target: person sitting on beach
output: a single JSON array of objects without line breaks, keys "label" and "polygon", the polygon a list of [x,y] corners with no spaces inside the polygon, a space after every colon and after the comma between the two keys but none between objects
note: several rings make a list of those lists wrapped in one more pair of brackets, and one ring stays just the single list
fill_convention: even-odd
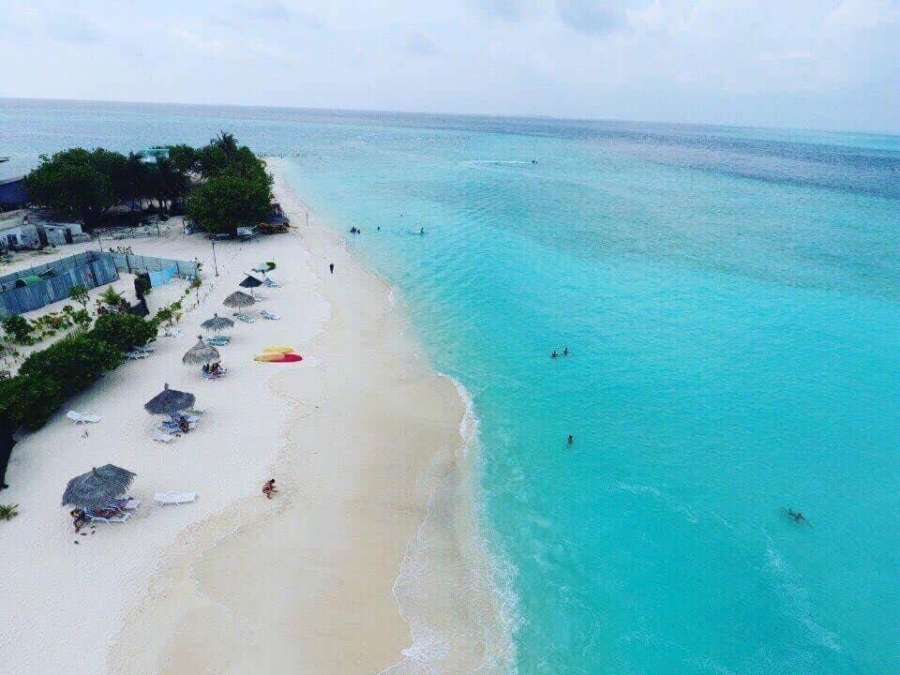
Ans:
[{"label": "person sitting on beach", "polygon": [[219,362],[213,362],[209,369],[209,373],[214,377],[222,374],[222,370],[221,366]]},{"label": "person sitting on beach", "polygon": [[275,486],[275,479],[273,478],[265,483],[262,489],[263,494],[265,494],[268,499],[272,499],[272,496],[277,490]]},{"label": "person sitting on beach", "polygon": [[186,434],[190,431],[190,427],[189,423],[187,419],[183,417],[181,417],[178,422],[178,427],[182,433]]},{"label": "person sitting on beach", "polygon": [[89,518],[83,509],[74,509],[69,513],[73,518],[73,525],[76,533],[78,533],[83,526],[89,522]]}]

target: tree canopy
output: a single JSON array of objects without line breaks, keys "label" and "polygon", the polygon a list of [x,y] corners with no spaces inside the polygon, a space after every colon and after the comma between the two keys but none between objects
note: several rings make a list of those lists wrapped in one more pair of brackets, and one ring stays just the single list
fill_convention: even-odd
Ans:
[{"label": "tree canopy", "polygon": [[92,150],[73,148],[40,158],[40,164],[27,177],[29,193],[34,204],[50,208],[68,217],[81,219],[86,225],[94,225],[108,209],[117,204],[134,204],[148,199],[156,201],[161,210],[183,202],[191,190],[192,178],[199,178],[201,183],[187,203],[189,213],[199,226],[210,231],[228,231],[245,224],[257,222],[268,214],[272,181],[262,161],[246,146],[240,146],[232,134],[223,131],[205,146],[197,148],[182,144],[167,146],[168,157],[160,153],[151,163],[133,152],[127,155],[99,148]]}]

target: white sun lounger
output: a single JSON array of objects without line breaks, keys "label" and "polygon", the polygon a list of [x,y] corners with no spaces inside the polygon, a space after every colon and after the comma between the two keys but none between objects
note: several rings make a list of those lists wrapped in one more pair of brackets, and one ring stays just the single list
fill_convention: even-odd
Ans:
[{"label": "white sun lounger", "polygon": [[170,326],[165,329],[163,333],[164,337],[178,338],[183,336],[185,334],[181,330],[173,326]]},{"label": "white sun lounger", "polygon": [[269,320],[280,320],[281,316],[269,312],[265,310],[261,310],[260,314],[264,319]]},{"label": "white sun lounger", "polygon": [[191,503],[195,501],[197,496],[197,492],[155,492],[154,499],[159,505]]},{"label": "white sun lounger", "polygon": [[125,359],[130,360],[140,360],[148,358],[151,355],[147,352],[139,351],[134,351],[128,352],[124,355]]},{"label": "white sun lounger", "polygon": [[93,515],[90,511],[85,512],[92,522],[117,523],[125,523],[131,516],[131,514],[127,512],[122,513],[121,515],[109,518],[102,517],[97,515]]},{"label": "white sun lounger", "polygon": [[172,442],[176,440],[176,436],[163,431],[158,428],[154,428],[152,434],[153,440],[159,442],[167,444]]},{"label": "white sun lounger", "polygon": [[76,425],[81,424],[93,424],[101,421],[101,416],[82,413],[72,410],[70,410],[66,416],[70,419],[74,421]]},{"label": "white sun lounger", "polygon": [[245,314],[239,313],[234,313],[234,316],[239,320],[245,323],[251,324],[254,323],[254,319],[250,316]]}]

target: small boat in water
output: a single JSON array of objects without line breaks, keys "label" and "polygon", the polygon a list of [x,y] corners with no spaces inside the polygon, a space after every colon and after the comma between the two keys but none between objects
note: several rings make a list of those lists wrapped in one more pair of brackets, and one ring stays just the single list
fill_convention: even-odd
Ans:
[{"label": "small boat in water", "polygon": [[0,157],[0,163],[3,163],[9,161],[10,158],[8,157]]}]

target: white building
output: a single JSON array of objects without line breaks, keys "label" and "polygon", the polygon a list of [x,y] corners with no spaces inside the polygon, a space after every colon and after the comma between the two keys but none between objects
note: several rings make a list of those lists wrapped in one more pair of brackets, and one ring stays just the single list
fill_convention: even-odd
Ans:
[{"label": "white building", "polygon": [[25,210],[18,210],[7,213],[0,214],[0,250],[36,249],[48,245],[58,246],[85,240],[81,225],[74,223],[55,223],[36,220]]}]

